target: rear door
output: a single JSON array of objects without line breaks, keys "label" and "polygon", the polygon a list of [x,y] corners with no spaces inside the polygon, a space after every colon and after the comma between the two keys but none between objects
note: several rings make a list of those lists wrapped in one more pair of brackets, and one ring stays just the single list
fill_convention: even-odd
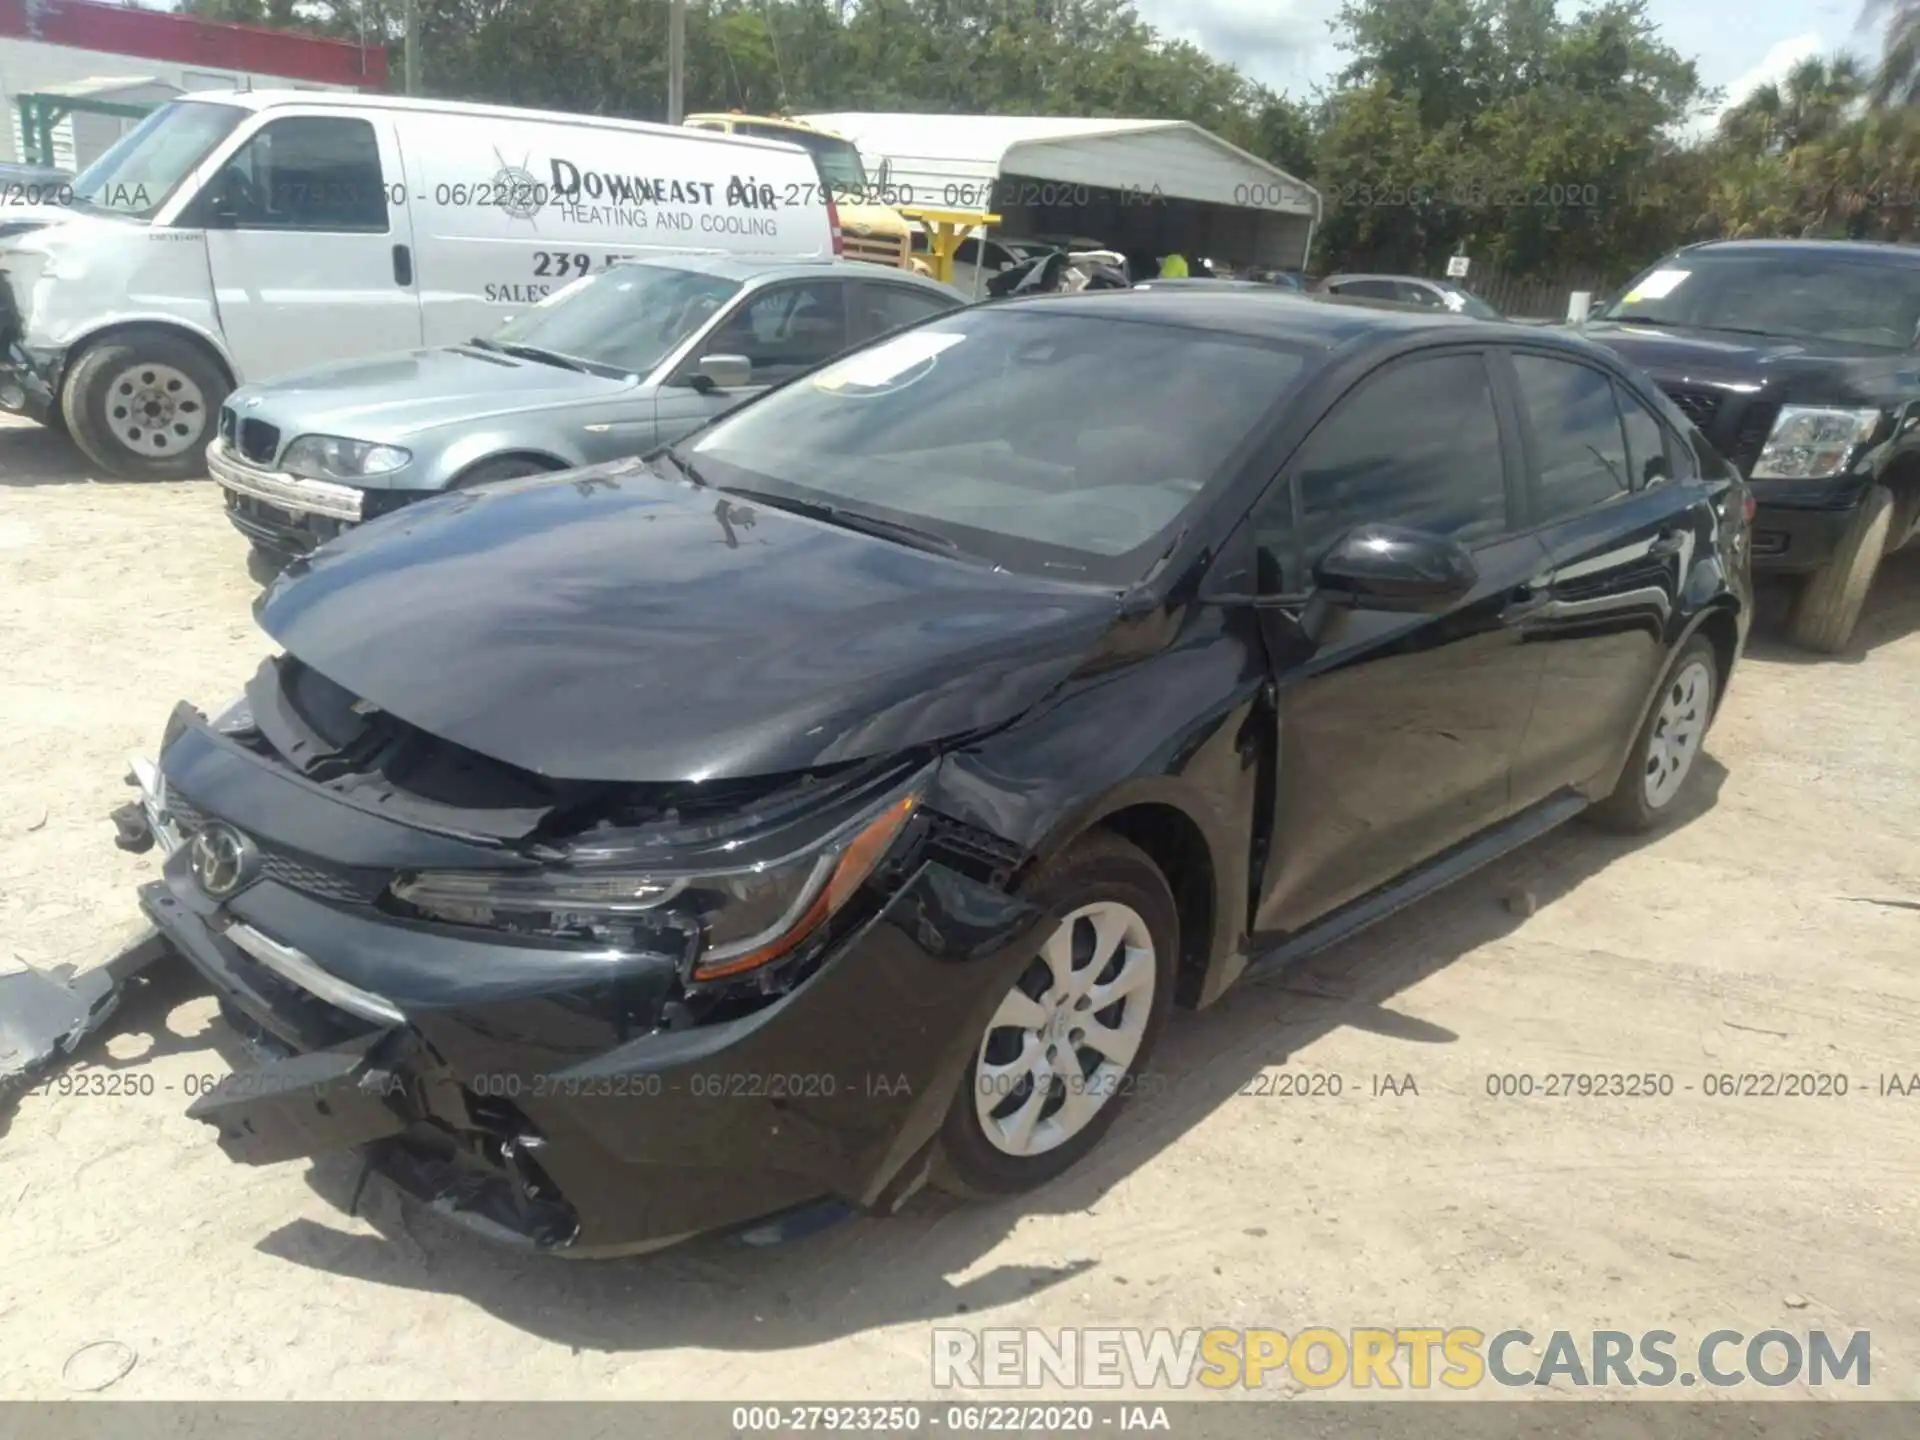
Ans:
[{"label": "rear door", "polygon": [[1531,636],[1544,658],[1540,696],[1515,769],[1516,802],[1524,804],[1570,786],[1586,788],[1609,768],[1632,738],[1640,713],[1666,659],[1666,641],[1691,561],[1712,543],[1711,503],[1693,465],[1675,466],[1682,442],[1608,370],[1571,356],[1518,349],[1499,353],[1521,426],[1533,532],[1548,552],[1552,572],[1545,605],[1530,621]]},{"label": "rear door", "polygon": [[[747,400],[844,352],[850,345],[849,298],[854,283],[833,275],[775,283],[748,292],[710,326],[661,389],[657,405],[660,443],[670,443]],[[701,357],[708,355],[744,356],[751,365],[751,382],[742,388],[706,390],[695,387],[692,377]]]},{"label": "rear door", "polygon": [[[1477,348],[1426,353],[1391,363],[1362,380],[1316,427],[1252,517],[1260,556],[1263,626],[1275,669],[1277,748],[1272,830],[1255,928],[1272,934],[1291,932],[1501,820],[1510,810],[1509,776],[1538,687],[1540,654],[1523,643],[1518,619],[1545,578],[1543,550],[1520,526],[1518,457],[1484,353]],[[1410,615],[1336,609],[1314,624],[1306,607],[1312,565],[1348,528],[1368,522],[1397,523],[1451,536],[1471,550],[1480,579],[1468,597],[1443,615]]]},{"label": "rear door", "polygon": [[323,362],[414,347],[422,343],[421,305],[413,274],[410,208],[405,204],[406,182],[391,118],[377,111],[364,114],[276,113],[241,144],[194,203],[190,224],[207,224],[207,251],[221,325],[243,381],[256,381]]}]

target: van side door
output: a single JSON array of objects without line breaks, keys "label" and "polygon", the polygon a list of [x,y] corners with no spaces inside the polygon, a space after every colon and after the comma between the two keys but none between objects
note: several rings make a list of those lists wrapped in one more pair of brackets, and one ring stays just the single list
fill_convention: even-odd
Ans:
[{"label": "van side door", "polygon": [[220,324],[243,382],[254,382],[324,362],[416,347],[422,340],[420,299],[414,276],[413,241],[405,178],[391,120],[381,113],[273,113],[227,157],[190,207],[183,223],[206,226],[208,256]]},{"label": "van side door", "polygon": [[[718,318],[689,346],[658,393],[659,443],[671,443],[767,389],[828,361],[850,348],[849,295],[854,283],[836,276],[770,284],[748,292]],[[699,360],[708,354],[744,357],[751,364],[749,384],[733,388],[705,388],[694,380]]]}]

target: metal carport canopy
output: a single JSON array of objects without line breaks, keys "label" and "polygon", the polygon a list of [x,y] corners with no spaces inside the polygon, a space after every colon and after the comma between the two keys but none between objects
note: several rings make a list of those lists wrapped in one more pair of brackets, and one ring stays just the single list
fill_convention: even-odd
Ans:
[{"label": "metal carport canopy", "polygon": [[[1049,211],[1049,230],[1073,229],[1059,212],[1075,208],[1096,210],[1103,222],[1202,254],[1283,267],[1302,266],[1320,210],[1320,194],[1310,185],[1188,121],[835,112],[800,117],[855,142],[872,178],[896,189],[901,204],[1003,213],[1007,230],[1019,229],[1021,211]],[[1060,202],[1085,192],[1097,203],[1078,207]]]}]

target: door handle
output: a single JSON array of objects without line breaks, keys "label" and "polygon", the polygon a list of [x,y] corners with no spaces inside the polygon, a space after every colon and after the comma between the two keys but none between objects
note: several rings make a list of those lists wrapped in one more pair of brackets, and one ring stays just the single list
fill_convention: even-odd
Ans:
[{"label": "door handle", "polygon": [[1679,553],[1686,544],[1687,533],[1683,528],[1664,532],[1651,543],[1648,554],[1654,557],[1665,557]]},{"label": "door handle", "polygon": [[409,247],[403,244],[395,244],[392,248],[393,275],[396,284],[403,287],[411,287],[413,280],[413,272]]}]

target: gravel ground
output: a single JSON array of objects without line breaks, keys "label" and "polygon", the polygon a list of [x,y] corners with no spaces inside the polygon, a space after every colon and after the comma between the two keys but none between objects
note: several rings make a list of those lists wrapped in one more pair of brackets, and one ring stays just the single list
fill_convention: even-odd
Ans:
[{"label": "gravel ground", "polygon": [[[893,1220],[859,1220],[771,1251],[707,1242],[643,1260],[575,1264],[502,1254],[403,1209],[378,1186],[351,1218],[352,1167],[336,1162],[238,1168],[182,1113],[195,1079],[225,1072],[225,1028],[183,967],[158,970],[69,1070],[130,1071],[153,1079],[147,1096],[28,1095],[0,1115],[0,1399],[52,1398],[105,1385],[114,1398],[882,1398],[930,1394],[928,1325],[1405,1326],[1676,1331],[1686,1343],[1716,1328],[1872,1331],[1874,1398],[1920,1398],[1920,1099],[1877,1095],[1882,1075],[1920,1072],[1920,818],[1920,554],[1884,571],[1852,655],[1814,664],[1760,632],[1713,734],[1692,814],[1649,844],[1569,829],[1332,952],[1286,983],[1245,990],[1204,1015],[1175,1016],[1159,1059],[1172,1085],[1135,1104],[1090,1163],[1025,1203],[965,1206],[924,1194]],[[150,751],[176,698],[214,706],[235,693],[265,648],[248,612],[257,588],[210,486],[96,484],[56,436],[18,424],[0,434],[0,966],[95,965],[138,928],[133,892],[156,862],[116,851],[108,824],[129,751]],[[1493,1098],[1488,1077],[1521,1070],[1671,1073],[1674,1095],[1640,1100]],[[1847,1098],[1708,1098],[1709,1073],[1840,1072],[1852,1080]],[[1342,1077],[1342,1095],[1302,1100],[1258,1092],[1283,1065]],[[1538,907],[1524,918],[1500,902],[1519,887]],[[1412,1077],[1407,1093],[1375,1094],[1377,1076]]]}]

